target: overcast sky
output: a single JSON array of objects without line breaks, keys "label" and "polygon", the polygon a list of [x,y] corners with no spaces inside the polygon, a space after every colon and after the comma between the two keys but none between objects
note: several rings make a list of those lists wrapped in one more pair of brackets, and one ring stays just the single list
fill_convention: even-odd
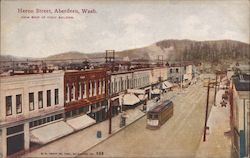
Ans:
[{"label": "overcast sky", "polygon": [[[158,41],[166,39],[181,39],[206,40],[231,39],[249,43],[249,4],[248,0],[235,0],[201,1],[197,0],[189,1],[185,0],[175,1],[126,1],[83,1],[77,0],[72,2],[60,1],[40,1],[30,0],[26,1],[6,0],[1,2],[1,54],[6,54],[18,56],[35,57],[41,57],[69,51],[77,51],[85,53],[102,52],[108,49],[122,50],[146,46]],[[18,8],[27,9],[50,9],[54,12],[54,9],[95,9],[97,13],[91,14],[52,14],[54,16],[62,15],[65,16],[73,16],[75,19],[39,19],[35,20],[27,19],[22,19],[21,16],[30,16],[34,14],[20,13],[17,12]],[[51,14],[35,14],[40,16],[47,16]]]}]

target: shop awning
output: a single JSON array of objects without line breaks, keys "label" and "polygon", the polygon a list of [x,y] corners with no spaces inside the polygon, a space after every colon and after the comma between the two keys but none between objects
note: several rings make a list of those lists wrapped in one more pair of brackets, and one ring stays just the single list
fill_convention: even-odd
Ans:
[{"label": "shop awning", "polygon": [[96,121],[87,115],[86,114],[75,118],[70,119],[66,121],[68,124],[76,130],[79,130],[87,127],[91,125],[96,123]]},{"label": "shop awning", "polygon": [[127,91],[128,93],[141,94],[145,94],[145,90],[143,89],[128,89]]},{"label": "shop awning", "polygon": [[151,93],[152,94],[160,94],[161,92],[161,90],[157,88],[158,89],[153,89]]},{"label": "shop awning", "polygon": [[63,121],[60,121],[58,122],[46,125],[42,127],[34,129],[30,131],[30,138],[31,142],[42,144],[45,144],[52,141],[64,136],[73,132],[74,130],[68,124]]},{"label": "shop awning", "polygon": [[147,97],[147,95],[138,95],[138,98],[142,101],[146,99]]},{"label": "shop awning", "polygon": [[131,105],[129,106],[134,105],[140,102],[140,99],[135,95],[131,93],[129,94],[125,94],[123,97],[123,105]]},{"label": "shop awning", "polygon": [[173,87],[173,84],[168,81],[164,81],[162,84],[162,88],[165,89],[167,89]]}]

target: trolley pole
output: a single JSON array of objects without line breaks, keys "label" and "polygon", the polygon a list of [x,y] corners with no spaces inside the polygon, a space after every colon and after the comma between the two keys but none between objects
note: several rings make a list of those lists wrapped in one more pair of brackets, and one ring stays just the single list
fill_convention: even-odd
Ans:
[{"label": "trolley pole", "polygon": [[211,82],[210,84],[210,78],[208,82],[207,96],[206,107],[205,120],[204,131],[203,142],[207,141],[206,140],[206,136],[207,124],[208,112],[209,100],[209,96],[210,86]]}]

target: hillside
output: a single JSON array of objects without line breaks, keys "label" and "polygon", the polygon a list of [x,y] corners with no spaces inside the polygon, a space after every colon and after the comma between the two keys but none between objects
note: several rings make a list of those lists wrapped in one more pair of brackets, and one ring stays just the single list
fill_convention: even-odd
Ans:
[{"label": "hillside", "polygon": [[[150,60],[154,60],[158,59],[158,56],[163,56],[163,59],[170,60],[192,60],[210,62],[216,62],[226,60],[250,60],[250,53],[249,44],[237,41],[229,40],[200,41],[188,40],[189,39],[182,40],[178,40],[170,39],[168,40],[164,40],[160,41],[148,46],[140,48],[132,49],[121,51],[116,51],[116,58],[127,60],[143,59]],[[85,54],[80,52],[72,51],[54,55],[42,59],[46,60],[52,60],[50,61],[59,60],[84,60],[86,59],[97,62],[105,60],[105,51],[97,53]],[[17,58],[10,56],[1,56],[1,60],[17,59]]]},{"label": "hillside", "polygon": [[[242,42],[230,40],[203,41],[183,40],[164,40],[155,43],[149,46],[133,49],[121,51],[116,52],[116,57],[120,57],[120,58],[133,60],[136,59],[145,59],[154,60],[158,59],[158,55],[162,55],[164,59],[171,60],[194,60],[212,62],[216,62],[224,60],[240,60],[245,59],[249,60],[250,56],[249,47],[250,45]],[[105,53],[100,53],[96,54],[87,55],[90,59],[98,57],[98,58],[105,57]]]},{"label": "hillside", "polygon": [[67,53],[63,53],[49,56],[44,59],[47,60],[76,60],[80,59],[78,60],[84,59],[88,59],[88,56],[85,54],[78,52],[65,52]]},{"label": "hillside", "polygon": [[199,60],[206,61],[215,62],[219,60],[231,59],[235,60],[250,59],[250,55],[249,48],[250,45],[242,42],[230,40],[205,41],[201,41],[181,40],[166,40],[158,42],[157,41],[156,45],[163,49],[165,48],[174,47],[175,53],[175,54],[174,58],[178,59],[189,60]]}]

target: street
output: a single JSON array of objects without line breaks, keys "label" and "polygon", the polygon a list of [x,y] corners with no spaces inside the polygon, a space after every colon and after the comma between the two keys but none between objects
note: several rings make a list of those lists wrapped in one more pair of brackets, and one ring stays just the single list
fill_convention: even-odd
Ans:
[{"label": "street", "polygon": [[[190,86],[186,89],[171,92],[164,94],[163,99],[172,98],[174,105],[174,114],[172,118],[162,125],[160,129],[156,130],[152,130],[146,129],[146,117],[144,116],[139,120],[118,133],[87,151],[81,154],[80,157],[88,156],[92,156],[96,157],[100,154],[100,157],[172,157],[195,157],[196,152],[201,140],[203,134],[205,114],[206,98],[207,88],[202,86],[202,82],[199,82]],[[213,93],[214,95],[213,88],[210,92],[210,103],[209,107],[211,108],[213,101]]]}]

